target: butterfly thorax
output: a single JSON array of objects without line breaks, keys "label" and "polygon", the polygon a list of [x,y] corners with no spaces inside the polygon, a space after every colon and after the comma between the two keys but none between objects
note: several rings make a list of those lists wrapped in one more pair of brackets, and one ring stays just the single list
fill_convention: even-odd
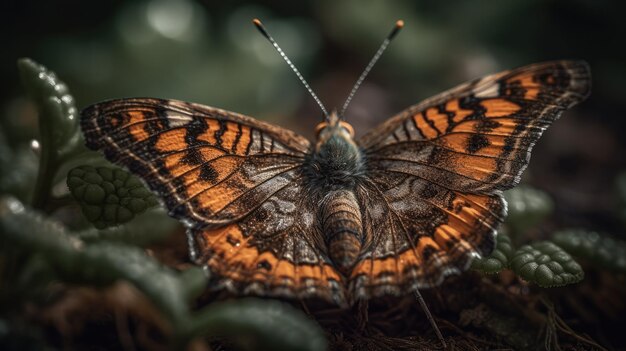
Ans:
[{"label": "butterfly thorax", "polygon": [[327,121],[317,126],[317,141],[310,153],[305,164],[305,172],[312,197],[319,199],[318,208],[318,217],[330,257],[342,273],[348,275],[360,253],[363,240],[363,230],[360,207],[353,190],[364,175],[364,169],[362,153],[354,141],[352,126],[342,121],[333,112]]},{"label": "butterfly thorax", "polygon": [[363,159],[361,151],[354,141],[353,136],[354,134],[351,126],[345,122],[339,120],[334,112],[330,117],[328,122],[320,123],[317,128],[317,140],[314,148],[308,156],[305,166],[305,172],[311,187],[315,189],[326,190],[353,189],[363,174]]}]

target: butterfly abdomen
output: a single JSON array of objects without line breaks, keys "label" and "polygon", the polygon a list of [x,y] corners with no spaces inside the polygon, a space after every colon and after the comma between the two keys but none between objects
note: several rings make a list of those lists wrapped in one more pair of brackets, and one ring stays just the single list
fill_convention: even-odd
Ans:
[{"label": "butterfly abdomen", "polygon": [[360,253],[363,240],[363,234],[360,207],[353,192],[349,190],[338,190],[330,192],[322,203],[321,212],[321,223],[328,247],[330,257],[342,273],[346,274],[350,272]]}]

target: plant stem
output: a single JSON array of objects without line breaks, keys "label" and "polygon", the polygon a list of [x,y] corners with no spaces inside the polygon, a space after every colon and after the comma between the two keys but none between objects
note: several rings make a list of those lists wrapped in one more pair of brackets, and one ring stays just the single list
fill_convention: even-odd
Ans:
[{"label": "plant stem", "polygon": [[43,210],[47,203],[50,195],[55,171],[51,169],[50,165],[54,163],[50,154],[47,148],[43,146],[45,145],[42,141],[42,153],[40,154],[39,167],[31,204],[34,209]]}]

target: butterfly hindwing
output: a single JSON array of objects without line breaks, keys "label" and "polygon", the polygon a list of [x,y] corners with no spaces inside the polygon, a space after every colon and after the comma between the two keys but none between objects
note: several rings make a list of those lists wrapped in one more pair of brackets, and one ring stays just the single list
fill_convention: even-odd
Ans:
[{"label": "butterfly hindwing", "polygon": [[171,214],[188,224],[194,259],[198,264],[206,265],[211,273],[213,288],[225,288],[233,292],[297,297],[317,295],[340,304],[345,303],[340,277],[328,260],[324,246],[320,244],[311,214],[315,208],[304,201],[301,171],[304,158],[310,147],[309,141],[293,132],[237,114],[201,105],[171,100],[149,99],[121,99],[92,105],[83,111],[81,125],[89,148],[103,151],[108,160],[126,167],[146,181],[149,187],[161,196]]},{"label": "butterfly hindwing", "polygon": [[445,277],[466,270],[474,254],[489,252],[493,249],[495,230],[505,214],[505,205],[500,195],[481,195],[460,193],[418,177],[394,172],[371,172],[371,182],[364,184],[359,192],[361,201],[365,203],[364,222],[368,223],[366,236],[371,239],[353,270],[349,280],[349,291],[354,298],[366,298],[388,294],[401,295],[415,290],[439,285]]},{"label": "butterfly hindwing", "polygon": [[244,219],[221,228],[212,230],[202,229],[190,229],[195,249],[195,261],[207,266],[211,275],[209,286],[215,289],[223,288],[235,294],[306,298],[317,297],[344,307],[347,303],[342,278],[329,258],[323,240],[323,235],[318,229],[315,220],[316,209],[307,197],[303,197],[301,186],[296,181],[289,186],[280,190]]},{"label": "butterfly hindwing", "polygon": [[488,76],[462,85],[407,109],[373,130],[358,141],[366,156],[366,166],[371,182],[365,186],[368,194],[377,194],[363,199],[365,208],[379,207],[372,215],[372,245],[355,268],[350,283],[352,293],[364,297],[400,287],[412,288],[437,286],[451,272],[467,269],[471,256],[489,254],[493,248],[495,234],[507,211],[500,192],[515,186],[529,161],[531,148],[548,126],[558,118],[561,112],[586,98],[590,88],[590,72],[585,62],[559,61],[532,65]]}]

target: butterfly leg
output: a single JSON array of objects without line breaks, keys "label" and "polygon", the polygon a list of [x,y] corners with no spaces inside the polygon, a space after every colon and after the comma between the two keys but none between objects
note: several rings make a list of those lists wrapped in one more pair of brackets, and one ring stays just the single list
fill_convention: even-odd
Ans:
[{"label": "butterfly leg", "polygon": [[444,349],[447,349],[447,345],[443,336],[425,302],[421,294],[418,289],[415,289],[415,294],[422,309],[426,315],[429,321],[442,345]]}]

